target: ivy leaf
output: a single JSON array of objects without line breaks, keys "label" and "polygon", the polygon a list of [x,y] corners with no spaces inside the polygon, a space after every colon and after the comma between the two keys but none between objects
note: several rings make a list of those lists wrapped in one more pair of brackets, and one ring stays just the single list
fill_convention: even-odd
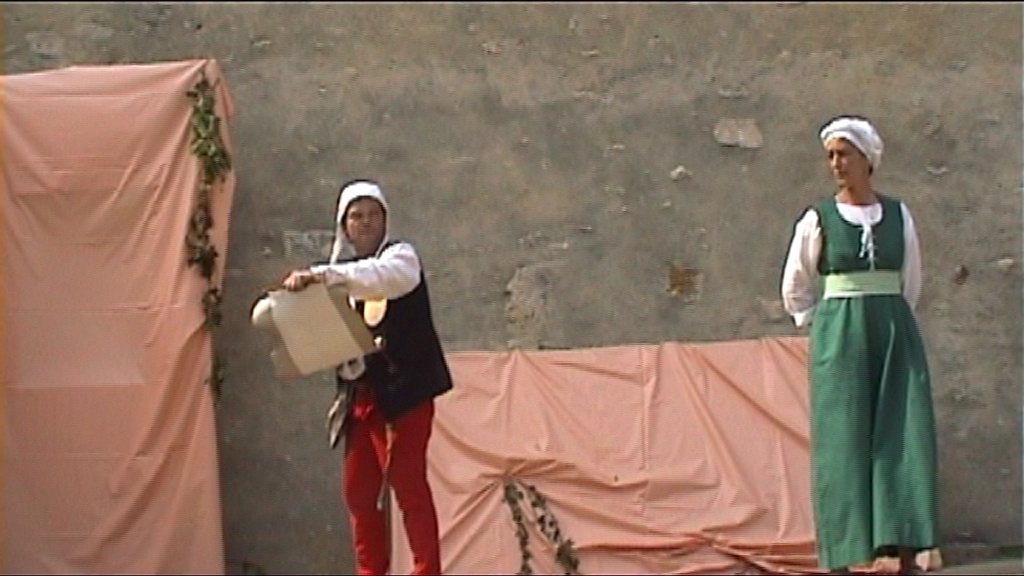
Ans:
[{"label": "ivy leaf", "polygon": [[[213,278],[219,253],[211,241],[209,232],[214,224],[210,207],[209,195],[213,184],[224,179],[233,163],[221,137],[221,119],[216,113],[215,84],[211,84],[205,74],[205,70],[201,70],[197,81],[191,90],[186,91],[186,95],[192,102],[189,148],[192,154],[200,161],[202,178],[196,193],[197,199],[186,235],[186,256],[188,265],[198,267],[200,275],[206,280],[207,288],[201,302],[205,316],[205,326],[211,330],[220,324],[222,317],[221,309],[222,295],[219,289],[214,286]],[[213,389],[215,397],[219,396],[220,383],[224,379],[216,356],[213,360],[214,372],[208,381]]]}]

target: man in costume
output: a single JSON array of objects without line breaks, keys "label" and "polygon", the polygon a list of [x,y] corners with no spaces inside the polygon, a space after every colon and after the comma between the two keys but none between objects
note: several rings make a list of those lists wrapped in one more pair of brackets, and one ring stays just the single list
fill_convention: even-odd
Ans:
[{"label": "man in costume", "polygon": [[328,420],[345,424],[333,430],[345,438],[343,493],[349,509],[358,575],[384,575],[389,570],[390,550],[382,493],[390,483],[401,511],[414,562],[413,574],[441,574],[441,564],[437,516],[427,476],[426,452],[434,415],[434,399],[452,388],[451,377],[432,318],[428,288],[418,255],[412,244],[388,238],[389,207],[379,184],[368,180],[354,180],[342,186],[337,207],[335,238],[329,263],[291,272],[283,282],[285,289],[300,290],[313,282],[324,282],[329,286],[343,286],[373,333],[378,350],[337,368],[338,394]]}]

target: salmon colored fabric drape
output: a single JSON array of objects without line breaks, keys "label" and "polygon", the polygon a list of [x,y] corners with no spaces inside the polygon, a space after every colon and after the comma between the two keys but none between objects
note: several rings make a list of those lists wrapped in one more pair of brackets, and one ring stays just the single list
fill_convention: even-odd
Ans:
[{"label": "salmon colored fabric drape", "polygon": [[[224,561],[213,401],[208,381],[211,371],[211,341],[201,301],[207,285],[197,269],[187,265],[185,238],[201,176],[201,165],[189,148],[192,100],[187,97],[203,70],[214,85],[225,144],[231,149],[228,125],[233,105],[216,61],[193,60],[158,64],[78,67],[3,77],[3,204],[5,360],[4,492],[6,573],[70,573],[145,574],[224,573]],[[220,284],[235,177],[231,174],[214,192],[212,241],[220,254],[214,280]]]},{"label": "salmon colored fabric drape", "polygon": [[[545,498],[566,539],[573,540],[583,574],[734,574],[741,570],[817,571],[809,491],[807,363],[807,340],[797,337],[694,344],[670,343],[559,351],[468,352],[449,354],[456,388],[438,400],[434,431],[429,449],[429,471],[438,510],[445,572],[453,574],[517,573],[522,555],[510,509],[503,497],[507,478],[532,486]],[[523,500],[534,570],[538,573],[563,573],[551,546],[537,527],[529,501]],[[397,507],[392,507],[393,574],[408,570],[409,555]]]}]

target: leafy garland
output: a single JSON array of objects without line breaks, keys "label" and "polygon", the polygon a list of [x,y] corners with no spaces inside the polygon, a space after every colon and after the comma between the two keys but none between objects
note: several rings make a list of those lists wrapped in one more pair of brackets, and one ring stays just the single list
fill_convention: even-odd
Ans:
[{"label": "leafy garland", "polygon": [[[220,324],[222,317],[220,308],[222,296],[213,279],[218,251],[211,241],[209,232],[213,225],[210,197],[216,184],[223,181],[232,167],[231,158],[221,137],[221,118],[216,114],[215,105],[214,85],[209,82],[203,69],[193,89],[185,94],[192,100],[190,149],[192,153],[202,162],[202,177],[198,187],[196,200],[186,237],[186,244],[188,252],[187,261],[189,266],[197,266],[207,285],[202,301],[206,328],[211,330]],[[210,382],[217,395],[223,378],[221,362],[215,355]]]},{"label": "leafy garland", "polygon": [[579,574],[579,561],[575,553],[574,544],[571,539],[563,539],[557,520],[548,507],[546,498],[533,486],[513,479],[506,479],[504,486],[504,499],[510,508],[521,553],[521,566],[518,574],[525,575],[535,574],[531,565],[532,555],[528,548],[529,536],[524,514],[520,503],[526,496],[536,516],[535,520],[542,533],[555,547],[555,559],[565,570],[564,574]]}]

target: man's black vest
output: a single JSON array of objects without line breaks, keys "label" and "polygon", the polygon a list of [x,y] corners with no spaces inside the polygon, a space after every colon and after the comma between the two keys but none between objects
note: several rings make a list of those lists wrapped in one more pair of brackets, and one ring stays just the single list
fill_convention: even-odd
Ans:
[{"label": "man's black vest", "polygon": [[[376,402],[387,421],[394,421],[411,409],[451,389],[452,381],[440,341],[433,322],[428,288],[424,274],[421,269],[419,282],[414,290],[403,296],[387,302],[386,312],[381,322],[370,329],[375,338],[380,338],[382,349],[365,357],[366,375],[372,384]],[[363,302],[359,301],[355,307],[362,314]],[[339,387],[346,383],[338,376]]]}]

